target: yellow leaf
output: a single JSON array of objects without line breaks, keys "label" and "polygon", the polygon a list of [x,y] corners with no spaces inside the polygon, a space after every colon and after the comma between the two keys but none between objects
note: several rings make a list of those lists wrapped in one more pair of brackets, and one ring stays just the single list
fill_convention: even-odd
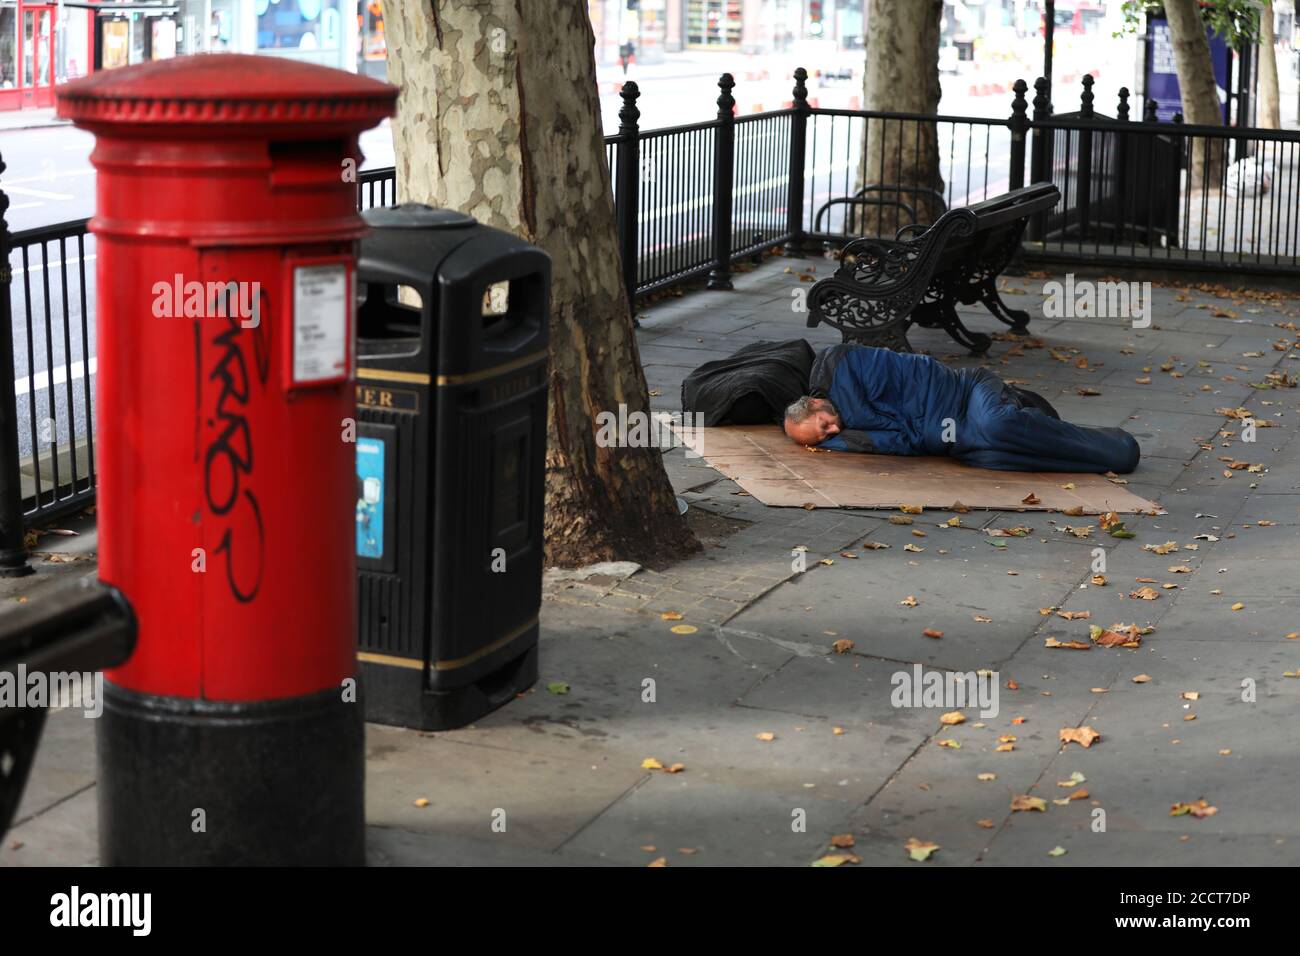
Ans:
[{"label": "yellow leaf", "polygon": [[429,806],[430,802],[427,798],[422,797],[415,800],[413,805],[419,808],[424,808]]},{"label": "yellow leaf", "polygon": [[917,607],[919,603],[913,595],[910,595],[898,603],[901,605],[909,607]]},{"label": "yellow leaf", "polygon": [[684,616],[680,612],[674,611],[668,611],[661,613],[661,619],[667,621],[678,621],[682,620]]},{"label": "yellow leaf", "polygon": [[964,723],[967,719],[964,714],[959,711],[953,711],[942,714],[940,718],[940,723],[949,726]]},{"label": "yellow leaf", "polygon": [[696,626],[682,624],[673,626],[670,630],[676,634],[684,635],[696,633],[698,629]]},{"label": "yellow leaf", "polygon": [[856,863],[860,862],[860,858],[852,854],[831,854],[823,857],[813,862],[812,866],[817,867],[837,867],[846,863]]},{"label": "yellow leaf", "polygon": [[642,769],[653,770],[658,770],[663,769],[663,765],[654,757],[648,757],[643,760],[641,764]]},{"label": "yellow leaf", "polygon": [[1023,811],[1033,811],[1046,812],[1047,808],[1046,801],[1041,798],[1028,795],[1015,795],[1012,800],[1010,809],[1014,812]]},{"label": "yellow leaf", "polygon": [[770,742],[775,740],[775,734],[771,732],[763,732],[756,734],[756,739],[766,742]]},{"label": "yellow leaf", "polygon": [[929,841],[922,841],[912,836],[905,845],[905,848],[908,852],[912,860],[920,862],[926,861],[935,852],[941,847],[937,844]]}]

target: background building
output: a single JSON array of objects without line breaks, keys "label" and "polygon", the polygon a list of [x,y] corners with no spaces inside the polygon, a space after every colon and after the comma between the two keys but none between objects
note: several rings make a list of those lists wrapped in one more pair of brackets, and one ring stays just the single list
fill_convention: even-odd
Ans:
[{"label": "background building", "polygon": [[201,52],[239,52],[278,56],[353,71],[377,55],[382,66],[382,16],[371,17],[368,50],[361,43],[366,25],[358,10],[358,0],[70,0],[42,3],[25,0],[0,0],[0,110],[53,106],[55,85],[96,71]]}]

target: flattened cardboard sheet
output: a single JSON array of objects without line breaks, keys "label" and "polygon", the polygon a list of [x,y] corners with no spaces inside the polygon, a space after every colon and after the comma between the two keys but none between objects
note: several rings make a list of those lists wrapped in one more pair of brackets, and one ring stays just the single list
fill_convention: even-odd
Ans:
[{"label": "flattened cardboard sheet", "polygon": [[[1064,511],[1080,508],[1084,514],[1123,513],[1161,513],[1158,505],[1097,474],[1018,472],[975,468],[946,457],[889,456],[809,450],[790,441],[778,425],[678,429],[682,441],[710,465],[765,505],[778,507],[869,508],[897,509],[902,503],[948,510],[955,502],[976,509],[1020,511]],[[1037,503],[1025,503],[1032,494]]]}]

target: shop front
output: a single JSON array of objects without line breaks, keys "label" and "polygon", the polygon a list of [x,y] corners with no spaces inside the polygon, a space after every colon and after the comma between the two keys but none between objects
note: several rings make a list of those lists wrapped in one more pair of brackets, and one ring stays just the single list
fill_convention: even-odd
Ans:
[{"label": "shop front", "polygon": [[18,0],[0,4],[0,110],[48,107],[54,104],[56,5],[44,3],[27,3]]}]

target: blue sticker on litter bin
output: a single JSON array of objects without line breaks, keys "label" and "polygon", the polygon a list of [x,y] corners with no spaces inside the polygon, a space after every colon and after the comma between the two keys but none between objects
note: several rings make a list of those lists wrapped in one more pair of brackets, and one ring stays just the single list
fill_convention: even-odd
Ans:
[{"label": "blue sticker on litter bin", "polygon": [[371,438],[357,438],[357,477],[356,523],[357,531],[356,553],[358,557],[382,559],[384,551],[384,534],[383,521],[385,486],[384,470],[385,456],[385,444],[383,440]]}]

